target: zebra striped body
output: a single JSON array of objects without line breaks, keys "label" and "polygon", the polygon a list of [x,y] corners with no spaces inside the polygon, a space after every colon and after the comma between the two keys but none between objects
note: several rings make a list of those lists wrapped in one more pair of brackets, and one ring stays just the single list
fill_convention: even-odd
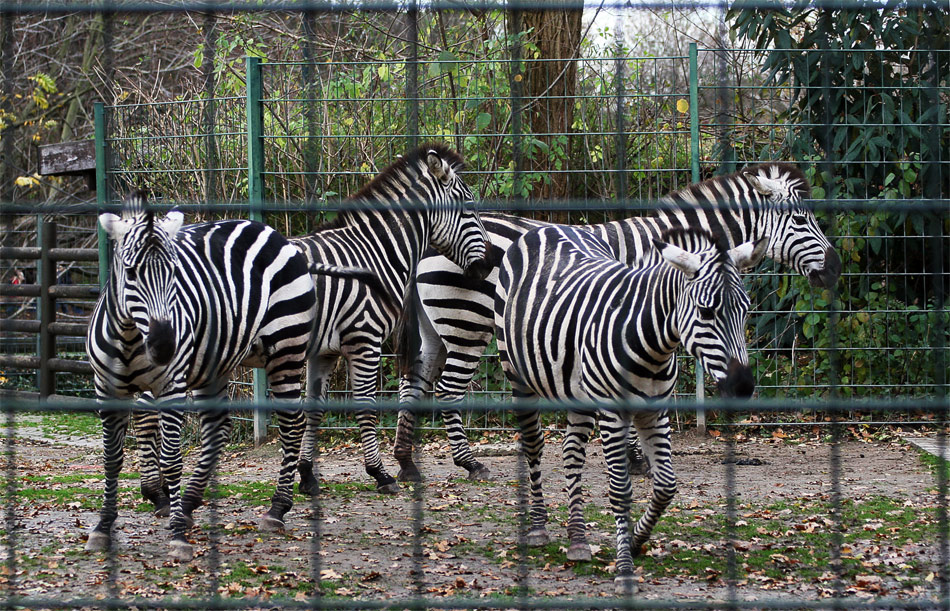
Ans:
[{"label": "zebra striped body", "polygon": [[[729,251],[706,234],[675,231],[664,235],[664,242],[655,241],[662,262],[636,269],[617,261],[607,243],[581,228],[547,227],[530,231],[513,244],[502,261],[495,295],[494,312],[500,360],[518,401],[542,399],[591,402],[591,410],[571,408],[563,458],[568,481],[570,558],[585,559],[590,553],[585,539],[580,482],[587,440],[598,415],[609,474],[609,496],[616,520],[618,588],[628,588],[632,582],[632,557],[648,539],[653,528],[675,493],[676,483],[672,468],[668,418],[665,409],[642,410],[631,414],[624,403],[642,403],[665,399],[672,394],[677,372],[675,350],[681,343],[717,381],[724,395],[750,396],[755,385],[748,367],[744,331],[749,302],[737,270],[756,263],[764,252],[766,239],[742,244]],[[529,468],[531,492],[530,544],[546,543],[546,515],[541,487],[540,458],[543,444],[538,411],[519,411],[523,446]],[[626,444],[631,418],[653,468],[653,493],[649,506],[630,534],[631,483],[626,463]],[[666,243],[676,240],[683,248]]]},{"label": "zebra striped body", "polygon": [[[330,377],[339,356],[346,358],[354,401],[368,406],[357,413],[367,472],[375,479],[379,490],[394,493],[399,486],[382,464],[377,441],[377,415],[372,407],[375,397],[383,343],[394,329],[421,255],[430,245],[466,272],[460,274],[475,279],[483,278],[491,266],[485,260],[488,249],[486,232],[472,206],[473,196],[459,174],[463,163],[458,154],[438,144],[419,148],[395,163],[349,200],[355,206],[342,212],[334,223],[308,236],[291,240],[311,262],[360,267],[373,271],[384,286],[385,296],[372,297],[354,283],[326,278],[316,278],[318,321],[314,337],[314,350],[307,367],[307,397],[325,401]],[[299,468],[302,492],[314,494],[317,484],[312,472],[313,448],[323,409],[310,412]]]},{"label": "zebra striped body", "polygon": [[[606,242],[614,258],[629,265],[639,265],[659,260],[651,244],[666,229],[696,227],[723,236],[731,246],[763,236],[770,236],[766,255],[806,276],[813,286],[833,286],[840,274],[840,260],[819,228],[813,214],[801,201],[810,197],[810,186],[801,171],[787,163],[767,163],[727,176],[719,177],[695,184],[666,196],[654,216],[634,218],[584,227]],[[492,310],[497,271],[493,270],[484,281],[474,285],[464,279],[450,262],[429,251],[420,263],[417,284],[424,310],[437,334],[427,342],[446,351],[445,366],[435,388],[437,399],[448,406],[443,415],[455,463],[474,476],[487,475],[487,470],[472,455],[459,410],[450,406],[461,402],[478,366],[480,358],[494,335]],[[497,258],[526,231],[551,224],[507,215],[486,213],[482,216]],[[410,413],[401,413],[397,440],[411,440],[413,420]],[[396,456],[404,470],[411,469],[411,446],[396,443]]]},{"label": "zebra striped body", "polygon": [[[239,365],[264,367],[275,400],[300,401],[300,380],[313,325],[315,297],[307,262],[291,244],[271,228],[253,221],[222,221],[182,227],[183,214],[173,211],[160,221],[144,209],[144,198],[138,193],[127,200],[124,215],[101,214],[100,222],[115,245],[109,282],[92,315],[86,343],[99,401],[129,398],[139,393],[158,407],[167,402],[183,403],[189,391],[195,401],[224,399],[230,373]],[[161,409],[161,467],[171,498],[172,556],[186,561],[193,553],[184,536],[193,509],[198,506],[231,427],[226,409],[201,409],[201,455],[186,492],[181,495],[181,447],[182,409]],[[128,409],[102,409],[106,477],[105,498],[99,523],[89,537],[87,549],[104,549],[111,543],[111,528],[117,516],[117,479],[123,462],[123,444],[130,415]],[[300,437],[281,440],[285,454],[276,499],[290,498]],[[156,452],[159,414],[152,411],[139,437]],[[143,475],[158,494],[158,466]],[[280,419],[303,422],[299,407],[296,412],[280,412]]]}]

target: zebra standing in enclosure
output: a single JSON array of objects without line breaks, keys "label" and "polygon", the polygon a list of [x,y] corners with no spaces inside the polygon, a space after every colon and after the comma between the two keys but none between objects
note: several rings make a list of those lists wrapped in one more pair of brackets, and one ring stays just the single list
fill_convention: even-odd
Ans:
[{"label": "zebra standing in enclosure", "polygon": [[[723,396],[751,396],[754,386],[745,343],[745,326],[749,304],[738,270],[756,264],[764,254],[767,237],[731,248],[703,231],[673,229],[654,242],[663,262],[635,269],[617,261],[608,243],[584,230],[556,225],[529,231],[510,247],[501,264],[494,305],[500,359],[517,401],[544,399],[592,402],[591,409],[570,408],[563,457],[569,497],[569,560],[590,559],[590,549],[586,541],[580,482],[588,439],[598,415],[609,476],[609,496],[616,522],[618,594],[629,590],[634,584],[632,560],[675,495],[676,482],[671,463],[670,429],[666,409],[651,409],[633,412],[632,421],[653,469],[653,494],[645,512],[630,535],[631,480],[627,469],[626,446],[631,416],[623,402],[646,403],[671,397],[677,376],[676,349],[681,343],[716,381]],[[540,458],[543,441],[538,410],[517,411],[529,470],[531,497],[529,544],[547,543],[545,506],[541,490]]]},{"label": "zebra standing in enclosure", "polygon": [[[370,268],[384,285],[387,298],[369,298],[365,290],[351,282],[316,278],[318,322],[314,337],[314,349],[307,366],[307,398],[325,401],[336,360],[341,356],[346,358],[354,401],[366,407],[357,412],[366,472],[376,480],[378,490],[394,494],[400,487],[383,465],[378,448],[376,411],[371,407],[375,399],[382,345],[394,329],[422,253],[430,246],[465,271],[459,273],[468,281],[482,280],[492,266],[486,259],[489,249],[486,232],[472,206],[474,197],[460,175],[464,160],[455,152],[439,144],[419,147],[386,169],[349,200],[355,205],[340,212],[336,220],[308,236],[291,240],[311,262]],[[310,411],[299,467],[301,478],[300,491],[306,494],[316,494],[318,484],[313,474],[313,452],[317,430],[325,410]]]},{"label": "zebra standing in enclosure", "polygon": [[[655,215],[584,227],[607,242],[614,258],[631,266],[659,260],[650,242],[667,229],[693,227],[706,229],[723,236],[731,246],[763,236],[770,236],[766,255],[806,276],[812,286],[832,287],[840,275],[841,261],[818,225],[813,213],[802,201],[811,197],[810,185],[798,167],[784,163],[767,163],[697,183],[664,197]],[[455,464],[465,468],[472,479],[487,478],[490,471],[473,457],[457,404],[461,401],[494,334],[492,309],[497,273],[494,269],[485,280],[473,286],[452,263],[430,250],[419,264],[417,284],[424,311],[437,335],[427,340],[431,352],[446,351],[445,366],[435,388],[438,401],[448,406],[442,411]],[[482,217],[498,259],[511,243],[528,230],[551,224],[509,215],[485,213]],[[394,451],[405,479],[419,479],[419,473],[412,460],[413,414],[401,410]]]},{"label": "zebra standing in enclosure", "polygon": [[[122,215],[101,214],[100,224],[114,244],[110,277],[92,315],[86,342],[98,400],[127,399],[138,393],[158,406],[183,402],[190,391],[195,401],[224,399],[229,375],[239,365],[265,368],[274,400],[294,403],[294,411],[278,411],[283,461],[273,503],[281,507],[290,503],[303,419],[299,408],[300,382],[314,321],[314,284],[305,258],[284,238],[263,223],[235,220],[183,226],[183,214],[174,210],[159,220],[147,209],[143,193],[136,193],[126,199]],[[228,410],[215,405],[201,411],[201,455],[185,493],[181,495],[181,407],[161,410],[161,467],[170,495],[171,556],[188,561],[194,552],[185,538],[193,510],[201,504],[203,493],[231,429]],[[106,491],[99,522],[88,537],[87,550],[108,549],[117,512],[117,483],[123,460],[123,446],[130,415],[129,409],[106,405],[102,410]],[[141,444],[157,446],[159,411],[137,418],[146,424],[137,431]],[[151,500],[161,506],[158,465],[153,464],[142,477],[153,483]],[[365,278],[365,270],[322,269],[321,273]]]}]

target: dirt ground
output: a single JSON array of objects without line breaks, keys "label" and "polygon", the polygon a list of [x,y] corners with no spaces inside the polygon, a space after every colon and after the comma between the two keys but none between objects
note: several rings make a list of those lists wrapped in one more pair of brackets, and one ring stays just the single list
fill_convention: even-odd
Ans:
[{"label": "dirt ground", "polygon": [[[228,451],[219,469],[220,495],[195,513],[195,561],[184,565],[167,560],[167,530],[139,499],[133,452],[127,451],[127,479],[122,479],[116,555],[83,552],[84,539],[95,522],[102,489],[100,450],[95,439],[49,439],[22,429],[7,450],[6,522],[3,533],[0,599],[12,595],[85,601],[117,595],[127,599],[186,600],[218,595],[260,606],[259,600],[303,602],[313,593],[316,574],[327,600],[408,599],[417,593],[427,597],[497,598],[500,606],[511,606],[522,596],[560,601],[615,595],[611,573],[614,537],[600,446],[591,447],[585,478],[593,562],[579,564],[566,561],[565,504],[557,440],[552,440],[545,450],[544,477],[553,543],[523,556],[518,535],[523,512],[519,506],[519,460],[512,442],[477,445],[494,478],[489,482],[469,482],[453,464],[445,442],[429,442],[419,453],[426,481],[415,496],[408,487],[394,497],[374,492],[354,442],[324,451],[318,462],[324,490],[317,501],[298,495],[283,534],[262,533],[256,525],[273,490],[278,464],[277,444]],[[935,474],[914,448],[896,438],[889,441],[845,441],[838,446],[840,519],[833,514],[832,446],[817,439],[750,438],[736,446],[736,463],[724,464],[725,441],[683,433],[674,437],[678,495],[638,563],[639,599],[695,602],[737,599],[788,601],[834,596],[934,601],[940,590]],[[649,496],[649,480],[640,476],[634,480],[636,517]],[[730,476],[736,493],[732,528],[725,519]],[[829,554],[838,539],[844,568],[836,574]],[[10,458],[15,472],[17,501],[10,507]],[[16,549],[16,562],[9,563],[10,541]],[[735,567],[734,591],[729,587],[730,566]],[[387,466],[395,473],[395,465],[387,454]]]}]

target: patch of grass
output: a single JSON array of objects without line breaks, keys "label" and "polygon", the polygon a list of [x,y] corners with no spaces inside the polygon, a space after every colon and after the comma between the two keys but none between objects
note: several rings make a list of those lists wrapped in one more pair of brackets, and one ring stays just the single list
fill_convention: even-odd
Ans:
[{"label": "patch of grass", "polygon": [[935,481],[939,481],[941,468],[943,471],[943,475],[944,481],[950,481],[950,461],[945,460],[940,457],[919,449],[919,457],[922,464],[926,466],[930,470],[934,477]]},{"label": "patch of grass", "polygon": [[[61,475],[35,475],[23,477],[21,481],[32,483],[61,484],[84,483],[95,481],[103,481],[105,478],[104,474],[90,473],[85,474]],[[138,473],[120,473],[119,480],[131,480],[140,478]]]},{"label": "patch of grass", "polygon": [[377,492],[375,486],[371,484],[362,482],[336,482],[320,481],[320,488],[321,494],[325,494],[334,498],[349,499],[355,498],[358,494],[374,493],[381,498],[388,496]]},{"label": "patch of grass", "polygon": [[47,436],[60,435],[89,436],[96,437],[101,436],[102,432],[101,420],[95,413],[87,412],[55,411],[57,412],[42,412],[40,428]]}]

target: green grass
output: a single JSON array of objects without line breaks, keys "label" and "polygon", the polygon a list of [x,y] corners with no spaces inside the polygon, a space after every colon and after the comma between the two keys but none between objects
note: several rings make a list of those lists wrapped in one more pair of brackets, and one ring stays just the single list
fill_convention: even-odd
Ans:
[{"label": "green grass", "polygon": [[102,433],[101,421],[95,413],[85,412],[56,411],[56,412],[42,412],[40,428],[45,435],[67,435],[100,437]]},{"label": "green grass", "polygon": [[918,450],[921,463],[929,469],[935,478],[935,482],[939,481],[940,471],[942,468],[944,481],[950,481],[950,463],[938,456],[922,450]]},{"label": "green grass", "polygon": [[[725,576],[728,570],[728,541],[736,541],[737,578],[785,580],[791,576],[799,580],[817,581],[830,570],[835,539],[840,540],[843,577],[847,579],[874,571],[867,563],[867,558],[879,556],[879,548],[931,543],[938,538],[936,508],[905,506],[904,500],[879,496],[842,502],[840,536],[836,531],[831,504],[825,501],[780,502],[762,506],[740,505],[733,528],[727,528],[724,506],[710,504],[680,508],[675,505],[662,517],[647,546],[647,552],[634,561],[645,573],[657,578],[677,576],[715,580]],[[599,546],[590,563],[571,563],[566,558],[567,541],[562,526],[567,521],[567,507],[563,506],[552,509],[550,533],[558,539],[540,548],[527,550],[527,559],[535,568],[549,564],[570,566],[576,575],[609,576],[607,569],[615,558],[613,514],[609,509],[588,503],[584,509],[590,540],[606,541],[601,537],[592,537],[592,531],[606,532],[611,543]],[[517,547],[500,557],[496,546],[467,543],[455,546],[456,553],[472,553],[502,565],[518,555]],[[913,581],[917,572],[923,569],[911,554],[901,560],[900,567],[877,567],[901,582]],[[475,511],[485,519],[501,524],[517,523],[517,516],[507,511],[501,515],[476,507]],[[642,509],[635,506],[632,516],[636,519]]]}]

